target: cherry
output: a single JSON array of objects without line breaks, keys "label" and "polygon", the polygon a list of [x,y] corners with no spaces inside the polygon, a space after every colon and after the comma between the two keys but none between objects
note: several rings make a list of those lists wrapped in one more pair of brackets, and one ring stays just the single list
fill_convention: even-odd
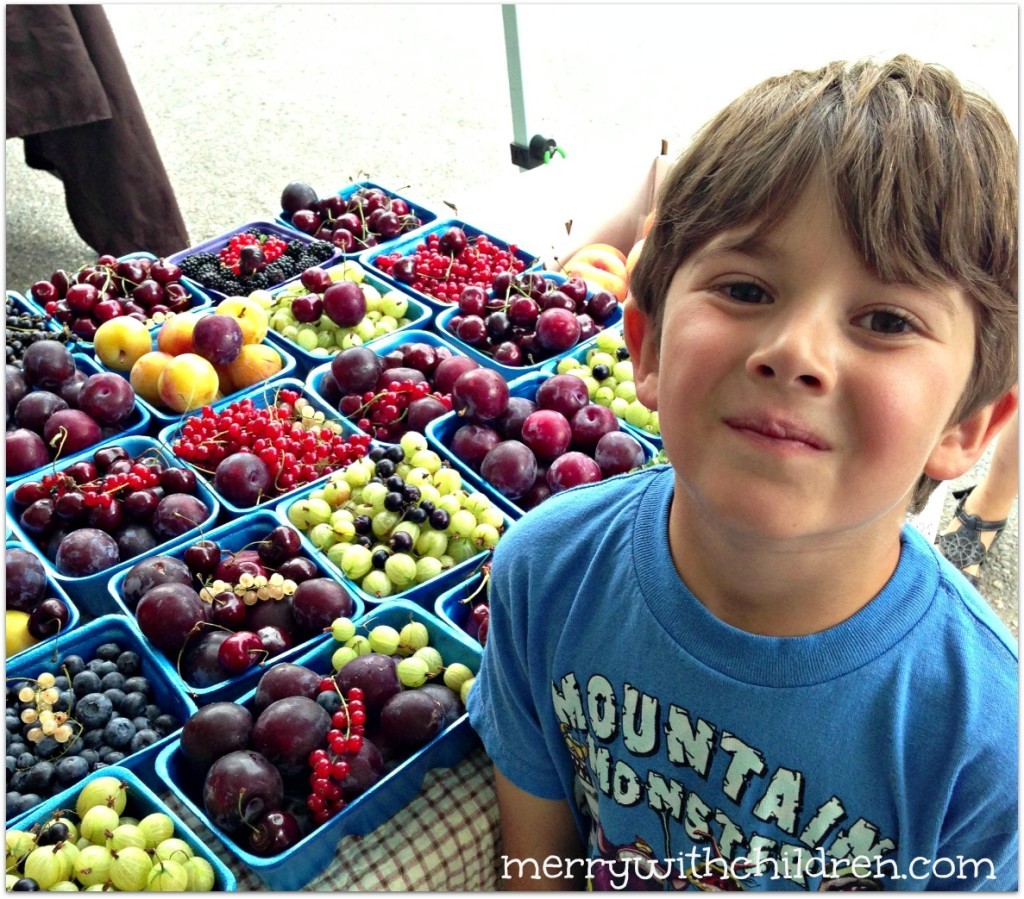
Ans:
[{"label": "cherry", "polygon": [[218,650],[218,663],[227,671],[234,674],[239,674],[251,668],[267,655],[261,640],[257,634],[250,631],[238,631],[231,635],[223,642]]}]

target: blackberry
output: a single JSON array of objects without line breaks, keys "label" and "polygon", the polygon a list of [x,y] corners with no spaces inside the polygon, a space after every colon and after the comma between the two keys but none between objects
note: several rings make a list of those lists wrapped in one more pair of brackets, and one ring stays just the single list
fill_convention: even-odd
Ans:
[{"label": "blackberry", "polygon": [[287,270],[288,267],[282,264],[278,260],[266,267],[263,274],[267,277],[269,285],[276,285],[287,279],[290,275]]},{"label": "blackberry", "polygon": [[294,239],[288,242],[286,249],[282,257],[287,256],[293,259],[299,258],[304,252],[306,245],[302,240]]},{"label": "blackberry", "polygon": [[257,290],[264,290],[271,286],[271,281],[265,272],[257,272],[248,277],[245,287],[245,291],[250,292]]},{"label": "blackberry", "polygon": [[261,242],[264,241],[267,235],[259,229],[254,227],[248,229],[243,233],[254,237]]},{"label": "blackberry", "polygon": [[191,277],[207,267],[212,266],[215,270],[219,265],[219,259],[215,254],[207,253],[197,253],[186,257],[178,264],[182,271],[186,276]]},{"label": "blackberry", "polygon": [[327,241],[319,240],[315,240],[309,247],[307,251],[309,255],[313,256],[318,261],[325,261],[333,255],[335,248],[333,244]]}]

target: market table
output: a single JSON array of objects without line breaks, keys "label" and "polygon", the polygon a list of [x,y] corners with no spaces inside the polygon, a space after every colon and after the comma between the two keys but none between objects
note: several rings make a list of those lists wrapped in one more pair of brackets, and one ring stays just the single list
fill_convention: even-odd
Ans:
[{"label": "market table", "polygon": [[[497,861],[500,841],[491,762],[480,747],[451,769],[434,769],[427,774],[418,797],[368,835],[344,837],[338,844],[333,863],[302,888],[311,891],[496,891],[498,887]],[[251,870],[242,865],[174,795],[169,793],[161,797],[236,875],[240,892],[268,889]]]}]

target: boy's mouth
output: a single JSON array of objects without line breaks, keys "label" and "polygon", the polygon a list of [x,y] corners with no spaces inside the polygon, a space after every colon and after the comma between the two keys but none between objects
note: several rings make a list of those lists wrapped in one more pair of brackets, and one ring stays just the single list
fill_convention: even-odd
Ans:
[{"label": "boy's mouth", "polygon": [[796,421],[780,417],[757,415],[753,416],[738,416],[724,419],[724,423],[732,429],[747,432],[769,440],[776,440],[805,445],[811,449],[822,451],[830,449],[828,443],[816,434]]}]

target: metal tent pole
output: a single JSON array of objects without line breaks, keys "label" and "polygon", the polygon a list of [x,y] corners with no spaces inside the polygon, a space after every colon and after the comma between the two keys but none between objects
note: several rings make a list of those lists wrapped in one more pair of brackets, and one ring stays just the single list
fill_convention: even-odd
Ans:
[{"label": "metal tent pole", "polygon": [[502,4],[502,10],[513,134],[513,141],[510,146],[512,162],[523,171],[548,163],[555,154],[565,157],[564,153],[555,140],[538,134],[529,139],[526,121],[525,102],[516,8],[514,4]]}]

